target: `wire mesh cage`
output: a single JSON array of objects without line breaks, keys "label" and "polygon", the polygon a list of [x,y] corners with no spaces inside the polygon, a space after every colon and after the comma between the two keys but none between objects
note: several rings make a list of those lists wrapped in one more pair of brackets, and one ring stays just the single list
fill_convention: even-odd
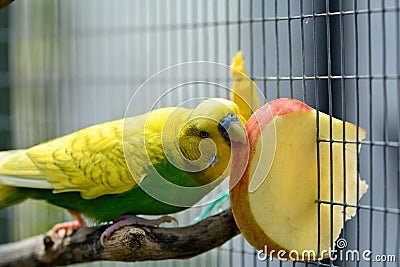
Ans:
[{"label": "wire mesh cage", "polygon": [[[114,2],[103,0],[72,1],[18,0],[0,12],[0,150],[29,147],[43,141],[64,135],[90,125],[123,117],[132,94],[150,76],[168,67],[184,62],[209,61],[230,65],[231,59],[238,50],[243,51],[249,76],[257,84],[267,101],[283,97],[296,98],[321,111],[364,128],[368,132],[357,161],[357,170],[370,187],[358,205],[356,217],[345,223],[340,238],[346,242],[346,246],[338,247],[334,259],[308,262],[287,262],[272,258],[261,259],[255,250],[239,235],[220,247],[190,260],[174,260],[136,264],[147,266],[400,266],[400,27],[400,4],[398,0],[384,1],[359,0],[349,1],[331,1],[223,0],[211,1],[153,0],[149,1],[125,0]],[[62,210],[37,201],[30,201],[0,212],[0,240],[5,243],[47,231],[57,222],[68,219]],[[201,209],[190,209],[176,215],[182,225],[192,224]],[[176,105],[186,96],[197,97],[197,89],[165,100],[165,105]],[[206,88],[208,97],[229,98],[229,94]],[[318,199],[318,205],[341,206],[351,208],[348,204]],[[331,139],[316,139],[317,144],[347,143]],[[346,251],[360,251],[360,259],[348,259]],[[228,88],[233,83],[228,75],[219,78]],[[161,84],[150,93],[161,96],[165,87]],[[144,102],[153,100],[150,95]],[[367,254],[369,261],[362,257]]]}]

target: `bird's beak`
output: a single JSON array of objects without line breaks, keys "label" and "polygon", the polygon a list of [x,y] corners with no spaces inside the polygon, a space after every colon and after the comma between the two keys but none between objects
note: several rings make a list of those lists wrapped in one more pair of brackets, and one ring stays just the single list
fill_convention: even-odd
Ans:
[{"label": "bird's beak", "polygon": [[245,144],[247,143],[247,139],[246,132],[243,126],[240,122],[238,118],[235,114],[229,114],[229,115],[223,118],[220,122],[218,127],[220,131],[225,138],[231,142],[237,142]]},{"label": "bird's beak", "polygon": [[245,130],[243,126],[238,122],[234,122],[233,124],[232,122],[228,129],[229,139],[233,142],[239,142],[243,144],[246,144],[247,142],[247,138]]}]

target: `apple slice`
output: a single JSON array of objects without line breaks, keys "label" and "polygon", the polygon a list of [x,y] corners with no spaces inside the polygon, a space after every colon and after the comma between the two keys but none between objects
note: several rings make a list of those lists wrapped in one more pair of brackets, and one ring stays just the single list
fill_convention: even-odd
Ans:
[{"label": "apple slice", "polygon": [[[240,146],[234,147],[230,184],[231,205],[236,222],[244,237],[252,246],[268,255],[293,260],[312,260],[327,257],[331,242],[338,238],[344,222],[356,214],[356,207],[345,207],[342,203],[357,205],[357,193],[360,198],[366,192],[368,187],[365,181],[359,179],[357,171],[357,157],[360,145],[355,141],[365,139],[366,131],[351,124],[332,117],[332,140],[343,140],[343,129],[345,133],[345,148],[342,141],[332,143],[332,152],[330,142],[319,142],[319,171],[317,155],[317,111],[296,99],[278,99],[268,103],[254,113],[246,125],[249,141],[248,146]],[[319,136],[321,140],[330,140],[330,116],[319,111]],[[339,205],[318,204],[318,199],[324,201],[334,201]],[[318,198],[318,182],[320,178],[320,197]],[[320,206],[320,219],[318,219],[318,210]],[[318,229],[320,229],[320,235],[318,239]],[[331,221],[331,210],[333,217]]]}]

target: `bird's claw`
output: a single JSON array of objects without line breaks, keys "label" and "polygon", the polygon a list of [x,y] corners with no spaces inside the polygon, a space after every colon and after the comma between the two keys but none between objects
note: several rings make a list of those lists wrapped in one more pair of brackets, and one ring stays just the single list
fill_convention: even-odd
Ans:
[{"label": "bird's claw", "polygon": [[51,233],[51,237],[54,238],[61,230],[65,230],[66,234],[69,231],[74,231],[82,227],[86,226],[86,224],[82,217],[75,213],[71,212],[70,211],[71,215],[75,218],[75,221],[66,222],[57,224],[52,228]]}]

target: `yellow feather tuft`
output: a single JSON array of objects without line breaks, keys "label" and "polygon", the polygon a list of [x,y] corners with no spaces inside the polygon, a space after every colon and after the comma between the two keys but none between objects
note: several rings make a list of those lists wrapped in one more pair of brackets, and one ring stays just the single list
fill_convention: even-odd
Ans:
[{"label": "yellow feather tuft", "polygon": [[254,111],[260,107],[260,102],[257,93],[257,88],[254,82],[247,76],[244,64],[246,63],[240,50],[234,57],[231,67],[231,75],[234,79],[231,97],[233,102],[239,106],[240,112],[247,121]]}]

